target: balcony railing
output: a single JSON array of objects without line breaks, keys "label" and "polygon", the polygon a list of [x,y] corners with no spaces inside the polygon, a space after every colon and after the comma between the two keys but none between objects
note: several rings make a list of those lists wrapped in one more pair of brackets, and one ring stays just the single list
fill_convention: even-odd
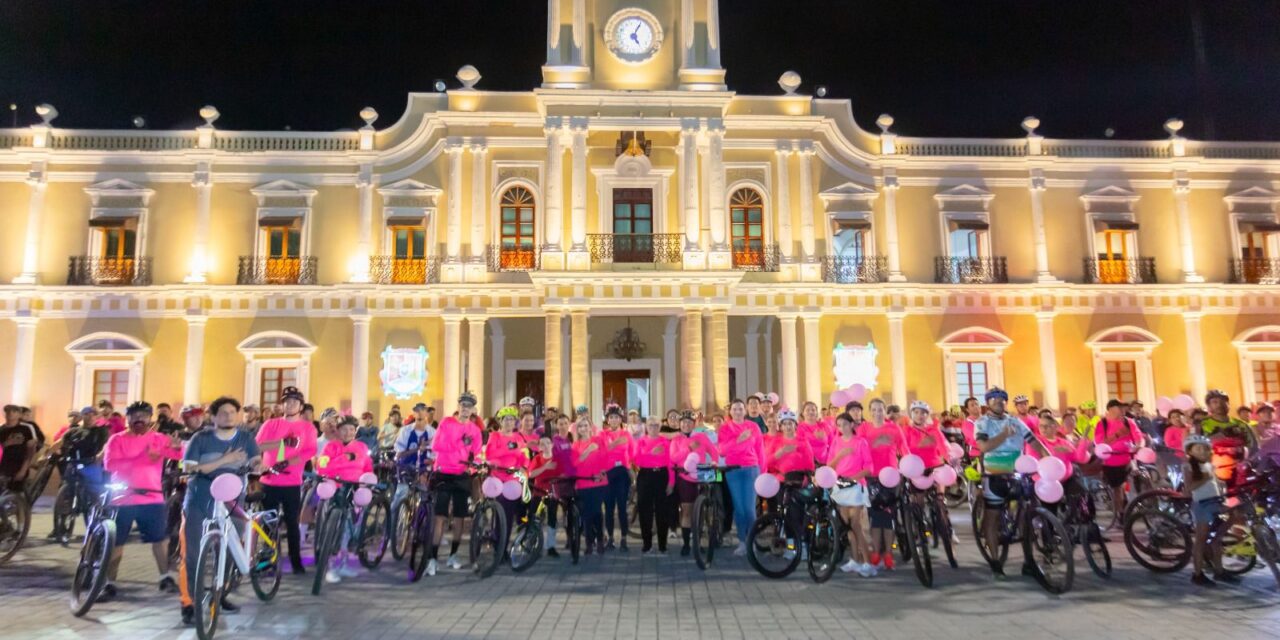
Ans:
[{"label": "balcony railing", "polygon": [[1229,264],[1229,282],[1236,284],[1265,284],[1269,285],[1280,284],[1280,259],[1268,258],[1251,258],[1247,259],[1230,259]]},{"label": "balcony railing", "polygon": [[135,258],[106,258],[86,256],[71,256],[69,262],[67,284],[74,286],[147,286],[152,284],[151,257]]},{"label": "balcony railing", "polygon": [[440,279],[440,261],[439,257],[419,258],[404,258],[392,256],[370,256],[370,281],[376,284],[417,285],[438,283]]},{"label": "balcony railing", "polygon": [[732,262],[735,269],[744,271],[775,272],[780,271],[780,250],[779,245],[773,244],[757,249],[734,248],[732,252]]},{"label": "balcony railing", "polygon": [[237,284],[244,285],[314,285],[317,281],[317,258],[309,256],[289,258],[274,258],[243,256],[239,258]]},{"label": "balcony railing", "polygon": [[1008,279],[1005,256],[971,258],[967,257],[935,257],[935,282],[939,283],[962,284],[984,284],[1007,283]]},{"label": "balcony railing", "polygon": [[674,233],[672,234],[588,234],[587,242],[593,264],[608,263],[682,263],[682,246],[685,234]]},{"label": "balcony railing", "polygon": [[535,271],[540,268],[540,252],[537,248],[507,247],[488,245],[486,249],[486,259],[489,272],[520,272]]},{"label": "balcony railing", "polygon": [[1084,259],[1084,279],[1086,284],[1156,284],[1157,280],[1154,258],[1146,257],[1124,259]]},{"label": "balcony railing", "polygon": [[846,284],[873,283],[885,282],[887,278],[887,258],[883,256],[827,256],[824,260],[824,267],[823,274],[824,282]]}]

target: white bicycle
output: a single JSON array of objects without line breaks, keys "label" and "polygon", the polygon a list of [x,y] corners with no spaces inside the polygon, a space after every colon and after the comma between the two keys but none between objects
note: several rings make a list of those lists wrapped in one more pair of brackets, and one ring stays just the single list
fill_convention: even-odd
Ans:
[{"label": "white bicycle", "polygon": [[[223,474],[214,480],[210,489],[214,499],[213,516],[204,523],[198,559],[196,565],[193,599],[197,634],[200,640],[210,640],[215,634],[223,597],[238,583],[238,575],[248,575],[256,596],[265,603],[276,596],[281,580],[279,545],[279,518],[276,510],[247,513],[237,504],[245,483],[237,474]],[[236,525],[237,520],[247,523],[242,532]]]}]

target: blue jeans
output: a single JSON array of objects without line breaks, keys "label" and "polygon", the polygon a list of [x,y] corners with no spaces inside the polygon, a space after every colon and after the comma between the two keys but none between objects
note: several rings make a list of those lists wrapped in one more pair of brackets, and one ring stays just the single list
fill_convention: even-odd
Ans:
[{"label": "blue jeans", "polygon": [[729,492],[733,506],[733,518],[740,543],[745,544],[751,527],[755,519],[755,494],[754,483],[759,474],[759,469],[755,466],[750,466],[729,471],[724,474],[724,480]]},{"label": "blue jeans", "polygon": [[610,468],[606,474],[608,485],[604,501],[604,513],[605,527],[610,541],[614,539],[615,523],[615,512],[620,524],[624,544],[629,532],[629,520],[627,512],[628,501],[630,496],[632,481],[631,476],[626,467],[618,467]]}]

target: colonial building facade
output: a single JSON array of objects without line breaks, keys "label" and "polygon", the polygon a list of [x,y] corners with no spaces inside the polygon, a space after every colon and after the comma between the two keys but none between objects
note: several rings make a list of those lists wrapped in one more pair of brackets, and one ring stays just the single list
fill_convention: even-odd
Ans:
[{"label": "colonial building facade", "polygon": [[288,383],[300,386],[314,403],[384,413],[393,402],[429,401],[451,410],[461,389],[476,391],[486,412],[527,394],[561,406],[619,401],[648,413],[675,407],[713,407],[756,389],[776,389],[792,407],[856,383],[900,404],[916,397],[947,405],[997,383],[1050,408],[1110,397],[1145,399],[1222,387],[1239,401],[1280,400],[1280,192],[1280,145],[1188,141],[1170,119],[1166,138],[1143,141],[1047,139],[1031,117],[1013,139],[924,139],[897,135],[887,114],[868,129],[854,122],[849,102],[804,95],[797,74],[783,75],[778,96],[742,96],[727,89],[716,0],[550,0],[543,86],[528,92],[486,92],[474,67],[460,69],[456,88],[410,95],[404,114],[388,128],[367,108],[359,131],[327,133],[229,131],[217,128],[215,107],[200,109],[205,124],[188,131],[59,129],[53,107],[41,105],[42,125],[0,131],[0,218],[9,249],[0,253],[0,389],[50,424],[64,411],[100,399],[202,402],[222,393],[267,403]]}]

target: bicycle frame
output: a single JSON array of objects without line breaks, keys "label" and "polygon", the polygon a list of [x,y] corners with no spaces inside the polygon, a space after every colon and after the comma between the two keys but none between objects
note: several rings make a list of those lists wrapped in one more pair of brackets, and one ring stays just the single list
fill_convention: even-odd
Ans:
[{"label": "bicycle frame", "polygon": [[[277,512],[273,510],[250,514],[246,513],[237,506],[234,512],[228,509],[225,503],[215,501],[213,517],[203,522],[202,539],[207,538],[210,529],[217,528],[221,534],[218,555],[218,570],[216,588],[219,593],[224,589],[227,577],[228,555],[242,575],[249,575],[251,570],[249,554],[256,536],[272,549],[274,554],[279,554],[277,541],[272,540],[258,520],[274,518]],[[247,522],[242,534],[235,524],[235,516],[242,516]],[[231,531],[235,535],[227,535]]]}]

